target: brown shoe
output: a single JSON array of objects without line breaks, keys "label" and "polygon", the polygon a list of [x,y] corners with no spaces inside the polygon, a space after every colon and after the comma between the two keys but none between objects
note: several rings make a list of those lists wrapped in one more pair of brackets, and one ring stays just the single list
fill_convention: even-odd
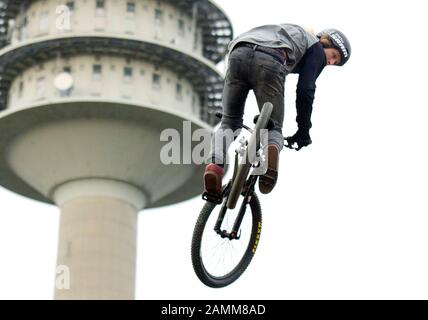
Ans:
[{"label": "brown shoe", "polygon": [[266,194],[270,193],[273,189],[277,181],[278,176],[279,154],[279,150],[277,146],[271,143],[268,147],[268,166],[267,170],[265,174],[259,178],[259,189],[261,193]]},{"label": "brown shoe", "polygon": [[222,190],[222,178],[224,174],[224,168],[220,167],[221,166],[211,163],[213,164],[208,164],[205,169],[204,178],[204,183],[205,191],[211,194],[220,194]]}]

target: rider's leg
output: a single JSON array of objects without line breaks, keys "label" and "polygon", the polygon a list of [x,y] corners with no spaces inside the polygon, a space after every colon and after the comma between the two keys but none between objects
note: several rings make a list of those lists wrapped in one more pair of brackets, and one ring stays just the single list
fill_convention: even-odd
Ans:
[{"label": "rider's leg", "polygon": [[245,102],[250,88],[248,81],[247,83],[248,66],[251,50],[247,48],[238,48],[231,53],[223,91],[223,115],[220,127],[215,133],[212,140],[212,148],[210,157],[208,160],[209,163],[206,168],[204,176],[204,180],[205,190],[209,192],[215,192],[217,193],[221,191],[221,181],[224,171],[222,171],[225,162],[227,151],[230,145],[240,133],[242,125]]},{"label": "rider's leg", "polygon": [[254,64],[255,71],[258,75],[255,85],[255,93],[259,108],[260,110],[265,102],[272,102],[273,108],[271,119],[275,126],[268,131],[268,145],[264,151],[265,156],[267,156],[267,171],[259,180],[259,188],[262,193],[268,193],[272,191],[277,181],[279,160],[279,152],[283,149],[284,143],[282,131],[284,116],[284,86],[286,73],[282,65],[273,58],[268,60],[265,54],[262,58],[263,63]]}]

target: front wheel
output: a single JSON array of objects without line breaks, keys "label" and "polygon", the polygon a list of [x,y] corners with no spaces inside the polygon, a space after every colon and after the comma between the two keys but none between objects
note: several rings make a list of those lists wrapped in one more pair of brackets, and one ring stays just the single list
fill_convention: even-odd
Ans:
[{"label": "front wheel", "polygon": [[[262,223],[262,219],[260,203],[257,195],[253,192],[238,234],[241,237],[232,240],[227,237],[223,237],[216,232],[214,228],[222,206],[207,202],[202,209],[195,226],[193,234],[191,249],[192,264],[195,272],[198,277],[205,285],[215,288],[225,287],[238,279],[247,268],[253,257],[259,243]],[[235,209],[227,209],[221,228],[221,230],[231,231],[240,208]],[[245,200],[241,194],[241,200]]]}]

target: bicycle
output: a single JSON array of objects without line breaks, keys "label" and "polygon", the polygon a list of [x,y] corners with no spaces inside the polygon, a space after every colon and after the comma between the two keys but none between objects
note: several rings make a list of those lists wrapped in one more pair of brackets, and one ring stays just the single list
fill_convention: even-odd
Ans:
[{"label": "bicycle", "polygon": [[[262,221],[262,213],[259,199],[255,191],[255,185],[259,176],[255,174],[249,175],[251,168],[259,168],[263,157],[261,153],[263,146],[260,145],[262,130],[271,128],[273,124],[270,118],[273,107],[272,103],[268,102],[263,105],[260,115],[255,117],[255,126],[254,131],[244,124],[241,126],[252,134],[248,141],[244,138],[240,140],[241,146],[235,153],[235,158],[233,175],[229,182],[222,187],[222,193],[218,195],[213,195],[206,192],[201,196],[206,202],[201,211],[195,226],[192,239],[191,252],[192,262],[195,273],[202,282],[209,287],[218,288],[229,285],[239,278],[247,268],[255,253],[260,240]],[[235,249],[242,251],[236,259],[230,251]],[[209,249],[208,241],[218,240],[220,244],[215,247],[211,244]],[[238,211],[233,210],[241,196],[242,201]],[[249,204],[251,216],[245,213]],[[209,264],[215,257],[216,259],[214,267]],[[218,215],[214,214],[214,209],[220,208]],[[286,145],[286,147],[292,148],[294,147]],[[222,117],[220,112],[217,116]],[[222,228],[224,224],[227,228]],[[226,262],[230,257],[230,261]]]}]

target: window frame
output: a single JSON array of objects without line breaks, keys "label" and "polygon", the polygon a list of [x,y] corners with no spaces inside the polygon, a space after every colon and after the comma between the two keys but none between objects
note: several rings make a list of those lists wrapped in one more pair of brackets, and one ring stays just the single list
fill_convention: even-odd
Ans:
[{"label": "window frame", "polygon": [[93,64],[92,69],[92,80],[95,81],[100,81],[102,77],[102,65],[100,64]]}]

